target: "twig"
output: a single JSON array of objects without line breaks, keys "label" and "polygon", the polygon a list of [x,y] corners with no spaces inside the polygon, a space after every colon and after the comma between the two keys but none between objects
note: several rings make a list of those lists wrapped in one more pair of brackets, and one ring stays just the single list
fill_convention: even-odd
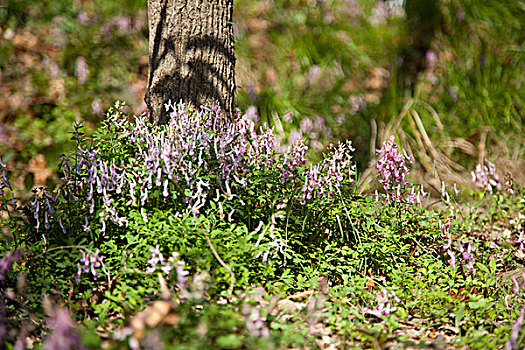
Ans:
[{"label": "twig", "polygon": [[489,131],[485,128],[484,128],[481,133],[480,140],[478,146],[478,163],[483,164],[484,164],[485,160],[485,150],[487,135],[487,131]]},{"label": "twig", "polygon": [[38,258],[46,253],[56,250],[63,249],[86,249],[86,248],[82,246],[78,246],[71,245],[67,246],[63,246],[55,247],[48,249],[46,249],[41,253],[35,256],[29,258],[28,260],[33,260]]},{"label": "twig", "polygon": [[425,249],[417,240],[412,237],[411,239],[423,250],[425,250]]},{"label": "twig", "polygon": [[347,218],[348,219],[353,231],[354,237],[354,238],[358,238],[357,239],[360,247],[362,245],[361,238],[356,227],[355,227],[353,222],[348,211],[346,207],[346,203],[345,203],[340,190],[341,189],[337,188],[339,195],[343,204],[343,207],[345,211]]},{"label": "twig", "polygon": [[434,119],[440,131],[443,141],[446,141],[446,136],[444,132],[444,128],[442,124],[438,114],[434,109],[432,106],[425,102],[420,100],[418,100],[418,104],[420,104],[429,111],[432,116]]},{"label": "twig", "polygon": [[233,290],[235,282],[235,277],[233,272],[229,266],[224,263],[224,262],[218,254],[211,241],[206,231],[203,227],[201,223],[200,222],[200,226],[207,241],[207,242],[215,257],[219,262],[230,274],[230,285],[229,289],[228,294],[231,297],[233,293]]},{"label": "twig", "polygon": [[400,112],[398,116],[389,123],[385,131],[384,130],[383,140],[387,140],[390,134],[396,132],[400,125],[402,120],[409,111],[412,106],[414,102],[412,98],[408,98],[407,101],[403,107],[402,111]]},{"label": "twig", "polygon": [[287,297],[286,299],[293,300],[299,300],[310,296],[313,295],[314,291],[312,290],[305,290],[307,291],[300,292],[293,295]]},{"label": "twig", "polygon": [[377,135],[377,124],[375,118],[372,118],[370,122],[371,129],[370,146],[370,156],[371,158],[375,158],[376,143]]}]

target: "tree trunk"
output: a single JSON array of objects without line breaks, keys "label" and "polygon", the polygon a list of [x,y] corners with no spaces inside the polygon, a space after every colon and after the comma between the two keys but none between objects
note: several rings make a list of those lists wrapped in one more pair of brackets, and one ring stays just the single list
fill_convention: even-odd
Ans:
[{"label": "tree trunk", "polygon": [[149,112],[149,118],[152,123],[165,124],[168,118],[164,105],[169,99],[175,103],[182,101],[193,107],[198,107],[211,99],[217,99],[226,118],[231,118],[234,111],[235,77],[235,63],[232,18],[233,0],[148,0],[149,40],[149,75],[148,88],[145,99]]}]

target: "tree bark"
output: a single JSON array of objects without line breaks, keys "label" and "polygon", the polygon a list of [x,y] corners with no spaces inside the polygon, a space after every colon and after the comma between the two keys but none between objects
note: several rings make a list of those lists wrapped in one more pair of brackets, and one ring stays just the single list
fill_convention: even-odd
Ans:
[{"label": "tree bark", "polygon": [[211,99],[217,99],[226,118],[231,118],[234,112],[235,78],[235,63],[232,18],[233,8],[233,0],[148,0],[149,40],[149,75],[148,88],[145,99],[147,105],[150,122],[163,125],[169,120],[164,105],[169,99],[175,103],[181,101],[190,106],[197,108]]}]

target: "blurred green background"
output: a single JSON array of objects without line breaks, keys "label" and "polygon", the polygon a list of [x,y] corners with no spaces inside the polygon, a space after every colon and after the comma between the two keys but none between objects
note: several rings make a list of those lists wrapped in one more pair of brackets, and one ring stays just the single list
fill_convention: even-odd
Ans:
[{"label": "blurred green background", "polygon": [[[367,169],[376,149],[389,134],[395,134],[399,143],[416,157],[418,174],[437,187],[442,176],[459,181],[466,178],[474,164],[488,158],[516,175],[525,174],[523,125],[525,100],[524,77],[525,2],[517,0],[500,1],[448,0],[377,1],[371,0],[301,0],[263,1],[236,0],[234,9],[237,64],[238,106],[260,123],[269,122],[285,145],[299,137],[307,138],[314,160],[334,140],[353,139],[362,182],[366,185]],[[9,164],[17,188],[28,190],[37,185],[52,184],[58,163],[58,156],[71,148],[70,134],[74,121],[83,121],[87,134],[99,125],[107,108],[117,100],[127,101],[129,113],[141,114],[146,109],[143,100],[147,83],[148,61],[147,0],[0,0],[0,157]]]}]

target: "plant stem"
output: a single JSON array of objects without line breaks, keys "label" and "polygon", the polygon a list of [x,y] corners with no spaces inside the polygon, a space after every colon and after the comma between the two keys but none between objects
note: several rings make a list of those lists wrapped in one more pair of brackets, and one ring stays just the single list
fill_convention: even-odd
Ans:
[{"label": "plant stem", "polygon": [[229,297],[233,296],[232,295],[235,282],[235,277],[233,272],[229,266],[224,263],[224,262],[218,254],[211,241],[205,229],[203,227],[201,222],[200,226],[209,246],[213,253],[215,257],[224,268],[229,272],[230,276],[230,286],[228,292]]}]

